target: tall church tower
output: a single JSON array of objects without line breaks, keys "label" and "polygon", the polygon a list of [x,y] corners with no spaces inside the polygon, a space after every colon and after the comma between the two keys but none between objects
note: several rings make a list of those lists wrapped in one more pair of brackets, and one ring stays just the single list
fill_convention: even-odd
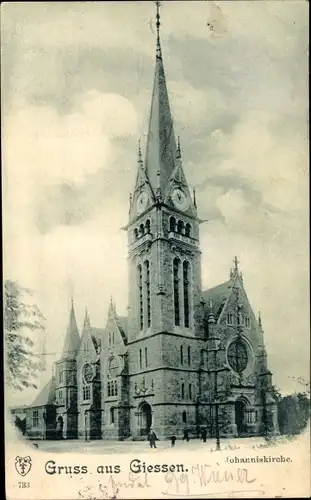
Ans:
[{"label": "tall church tower", "polygon": [[160,25],[159,6],[157,1],[157,31],[155,72],[145,158],[143,162],[140,144],[138,152],[138,166],[135,188],[130,200],[129,222],[127,226],[129,254],[129,311],[128,332],[129,354],[129,373],[135,374],[130,377],[133,413],[131,427],[139,434],[145,433],[152,422],[162,436],[168,432],[172,411],[176,412],[176,405],[182,404],[181,416],[184,409],[186,385],[188,397],[187,405],[195,400],[191,392],[196,383],[191,377],[189,371],[195,357],[196,345],[202,333],[194,315],[201,296],[201,255],[199,247],[199,224],[195,196],[192,198],[183,169],[180,142],[176,141],[167,90],[160,40]]}]

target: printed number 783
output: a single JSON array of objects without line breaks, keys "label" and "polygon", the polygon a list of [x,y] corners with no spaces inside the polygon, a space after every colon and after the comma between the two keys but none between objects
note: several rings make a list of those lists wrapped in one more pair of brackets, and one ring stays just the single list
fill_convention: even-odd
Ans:
[{"label": "printed number 783", "polygon": [[19,483],[18,481],[19,488],[28,488],[30,487],[30,483],[28,482],[19,481]]}]

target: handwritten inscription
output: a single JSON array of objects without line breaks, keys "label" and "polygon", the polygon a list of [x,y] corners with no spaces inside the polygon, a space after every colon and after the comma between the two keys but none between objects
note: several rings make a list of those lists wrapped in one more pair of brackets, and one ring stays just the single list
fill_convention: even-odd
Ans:
[{"label": "handwritten inscription", "polygon": [[223,469],[205,464],[197,464],[197,465],[192,466],[190,473],[175,474],[177,473],[167,473],[165,476],[165,480],[167,484],[166,490],[162,492],[164,495],[171,496],[191,496],[195,490],[200,489],[200,491],[212,484],[232,483],[237,484],[251,484],[255,482],[256,478],[251,477],[248,470],[245,468],[239,468],[234,471],[224,470]]}]

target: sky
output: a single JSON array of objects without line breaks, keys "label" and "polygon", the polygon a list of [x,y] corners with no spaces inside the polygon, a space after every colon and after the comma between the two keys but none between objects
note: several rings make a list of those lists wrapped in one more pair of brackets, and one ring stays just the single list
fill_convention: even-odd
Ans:
[{"label": "sky", "polygon": [[[3,228],[5,276],[33,290],[32,300],[38,304],[46,318],[45,346],[48,377],[62,347],[69,316],[70,300],[74,297],[77,320],[81,331],[86,305],[94,327],[105,326],[110,296],[114,297],[119,315],[126,315],[128,287],[127,278],[127,236],[122,228],[127,222],[130,195],[136,176],[138,140],[145,146],[155,63],[155,7],[153,2],[71,2],[9,3],[2,5],[2,180],[4,221]],[[276,386],[286,393],[303,389],[300,377],[309,380],[309,334],[308,105],[308,2],[296,1],[229,2],[185,1],[163,2],[161,9],[161,39],[164,64],[176,135],[180,135],[184,169],[190,186],[196,188],[199,216],[209,221],[201,225],[202,273],[203,289],[227,281],[234,256],[238,256],[246,290],[255,313],[261,311],[269,364]],[[14,401],[24,401],[30,396],[25,393],[14,396]],[[37,350],[42,352],[43,336],[36,338]]]}]

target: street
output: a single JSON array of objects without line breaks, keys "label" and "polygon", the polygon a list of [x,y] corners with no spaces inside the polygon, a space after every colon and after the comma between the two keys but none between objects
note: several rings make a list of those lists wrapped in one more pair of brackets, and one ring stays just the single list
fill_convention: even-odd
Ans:
[{"label": "street", "polygon": [[[100,454],[109,454],[114,453],[118,454],[144,452],[149,452],[156,453],[156,450],[150,448],[148,441],[111,441],[97,440],[85,442],[84,440],[75,440],[45,441],[42,440],[38,441],[28,441],[37,448],[43,451],[64,453],[65,452],[74,452]],[[266,445],[264,438],[260,437],[253,437],[249,438],[221,439],[220,443],[221,451],[232,451],[240,449],[251,449],[254,447],[262,447]],[[193,451],[205,449],[208,452],[215,452],[216,448],[216,443],[215,439],[207,439],[207,442],[205,443],[198,439],[193,439],[188,442],[177,439],[174,449],[182,451]],[[162,452],[171,450],[171,442],[168,440],[155,442],[158,449]]]}]

